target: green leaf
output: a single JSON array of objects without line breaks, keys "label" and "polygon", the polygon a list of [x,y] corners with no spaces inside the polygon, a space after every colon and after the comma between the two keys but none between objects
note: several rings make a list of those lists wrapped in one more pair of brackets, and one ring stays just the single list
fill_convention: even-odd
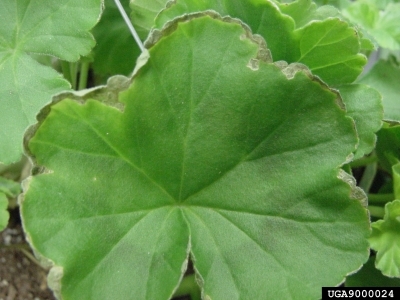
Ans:
[{"label": "green leaf", "polygon": [[400,99],[400,85],[398,84],[400,81],[400,68],[389,61],[384,61],[382,60],[377,63],[374,66],[365,76],[361,78],[358,82],[368,85],[374,88],[380,92],[383,96],[384,116],[385,120],[400,121],[400,109],[399,105]]},{"label": "green leaf", "polygon": [[210,10],[214,10],[223,16],[230,16],[239,19],[245,23],[252,29],[253,33],[257,33],[264,37],[275,61],[282,60],[289,62],[295,62],[297,47],[296,42],[293,38],[294,20],[290,17],[281,13],[274,2],[262,0],[251,0],[247,1],[229,0],[178,0],[174,2],[171,2],[167,9],[160,12],[155,21],[156,27],[160,29],[168,22],[179,16],[200,11]]},{"label": "green leaf", "polygon": [[376,152],[379,159],[380,164],[386,171],[391,172],[392,170],[392,166],[396,164],[400,161],[400,126],[396,125],[391,126],[387,123],[383,123],[383,128],[378,131],[377,135],[377,139]]},{"label": "green leaf", "polygon": [[353,22],[358,24],[367,31],[369,35],[372,36],[381,47],[396,50],[400,49],[400,3],[385,3],[383,7],[381,5],[381,0],[360,0],[354,2],[345,9],[343,10],[343,14]]},{"label": "green leaf", "polygon": [[375,148],[376,138],[375,133],[381,128],[383,115],[383,109],[381,99],[381,95],[374,89],[364,85],[356,84],[346,85],[340,87],[339,90],[345,104],[348,115],[352,117],[355,121],[357,131],[360,140],[354,159],[360,158],[366,154],[368,154]]},{"label": "green leaf", "polygon": [[13,197],[14,198],[18,196],[20,194],[21,190],[20,184],[14,181],[6,179],[6,178],[0,176],[0,193],[3,193],[9,197]]},{"label": "green leaf", "polygon": [[366,56],[359,54],[360,48],[360,43],[357,31],[347,23],[337,18],[316,21],[311,23],[303,28],[298,29],[295,33],[299,43],[300,54],[296,61],[307,65],[313,73],[319,76],[325,81],[331,85],[340,85],[353,82],[360,74],[367,61]]},{"label": "green leaf", "polygon": [[311,0],[299,0],[288,3],[278,3],[279,8],[281,12],[292,17],[296,24],[296,28],[300,28],[305,26],[310,22],[316,20],[324,20],[331,17],[336,17],[340,18],[342,16],[339,12],[335,7],[328,5],[324,5],[319,7]]},{"label": "green leaf", "polygon": [[5,194],[0,191],[0,231],[1,231],[7,226],[9,218],[9,214],[7,210],[8,204],[8,199],[7,199]]},{"label": "green leaf", "polygon": [[342,9],[346,7],[351,4],[351,0],[312,0],[319,6],[326,5],[330,5],[336,7],[340,9]]},{"label": "green leaf", "polygon": [[12,55],[8,56],[0,63],[0,80],[2,87],[0,90],[0,126],[1,130],[0,139],[0,161],[7,164],[19,160],[22,154],[22,137],[27,126],[34,123],[36,114],[44,104],[50,100],[52,95],[68,89],[69,85],[57,72],[50,68],[41,65],[25,53],[16,52]]},{"label": "green leaf", "polygon": [[132,22],[135,26],[135,28],[142,40],[145,40],[150,31],[154,27],[156,15],[163,9],[164,9],[166,5],[169,0],[130,0],[130,6],[132,10],[131,16]]},{"label": "green leaf", "polygon": [[400,204],[400,200],[393,200],[395,201],[385,204],[385,215],[383,220],[372,223],[372,233],[369,240],[371,248],[377,251],[376,260],[376,268],[382,271],[383,274],[390,277],[396,277],[400,278]]},{"label": "green leaf", "polygon": [[81,1],[77,0],[66,0],[54,1],[50,0],[36,1],[23,0],[19,1],[9,0],[2,0],[0,4],[0,80],[2,87],[0,91],[0,162],[7,164],[19,160],[22,154],[22,138],[24,130],[34,122],[35,116],[39,109],[50,100],[53,95],[69,88],[69,84],[56,71],[41,65],[30,57],[29,53],[49,55],[55,56],[61,59],[71,61],[78,60],[80,55],[84,55],[88,53],[95,43],[89,31],[97,21],[101,9],[100,0]]},{"label": "green leaf", "polygon": [[395,198],[396,199],[400,199],[400,162],[392,166],[393,182],[393,190]]},{"label": "green leaf", "polygon": [[400,287],[400,279],[394,278],[390,278],[386,276],[382,275],[380,271],[375,268],[375,257],[370,257],[366,264],[356,273],[347,277],[345,284],[346,287]]},{"label": "green leaf", "polygon": [[130,87],[118,96],[125,106],[122,111],[95,100],[77,101],[67,98],[50,106],[30,135],[28,151],[36,163],[36,175],[27,182],[21,208],[24,227],[32,247],[53,262],[57,270],[62,270],[61,292],[65,299],[169,299],[181,280],[190,254],[205,299],[268,299],[279,293],[283,299],[316,299],[321,297],[321,286],[336,285],[365,262],[368,256],[369,218],[361,200],[366,197],[355,185],[354,179],[339,169],[354,150],[357,140],[352,121],[343,109],[339,95],[310,74],[302,65],[278,65],[271,63],[262,40],[250,34],[247,27],[230,18],[221,19],[210,12],[177,20],[162,32],[154,32],[148,61],[136,74]]},{"label": "green leaf", "polygon": [[[100,21],[93,30],[93,33],[96,40],[96,46],[93,50],[95,54],[94,56],[93,69],[96,75],[101,75],[104,82],[109,76],[118,74],[127,75],[133,72],[136,60],[140,53],[140,50],[133,38],[118,9],[113,0],[105,0],[105,8]],[[129,8],[128,1],[124,1],[124,8],[126,12]]]},{"label": "green leaf", "polygon": [[[308,13],[305,19],[301,18],[302,14],[295,14],[292,9],[286,9],[295,19],[279,11],[274,2],[262,0],[241,1],[215,0],[196,1],[188,0],[177,0],[159,14],[156,19],[156,27],[160,28],[175,17],[187,13],[212,9],[223,15],[227,15],[238,18],[248,25],[254,32],[264,37],[275,61],[283,60],[289,63],[298,62],[305,64],[312,72],[330,85],[338,85],[351,83],[358,77],[367,61],[366,57],[360,53],[360,39],[356,30],[338,18],[330,18],[319,21],[319,19],[328,15],[334,15],[332,11],[320,9],[319,13]],[[316,7],[310,4],[310,10]],[[299,26],[295,24],[297,20]],[[297,3],[293,5],[301,5]]]}]

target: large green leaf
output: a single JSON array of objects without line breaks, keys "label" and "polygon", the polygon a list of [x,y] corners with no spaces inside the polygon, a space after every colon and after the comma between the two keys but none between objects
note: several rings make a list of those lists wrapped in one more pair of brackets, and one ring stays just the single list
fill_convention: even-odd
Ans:
[{"label": "large green leaf", "polygon": [[[400,204],[400,200],[393,200],[395,201],[385,204],[385,215],[383,220],[372,223],[372,233],[369,239],[371,248],[377,251],[376,262],[376,267],[385,275],[391,277],[396,277],[400,278]],[[396,169],[400,169],[398,164]]]},{"label": "large green leaf", "polygon": [[7,210],[8,205],[8,201],[5,194],[4,193],[0,191],[0,231],[2,231],[7,225],[9,218],[9,214]]},{"label": "large green leaf", "polygon": [[36,175],[27,182],[21,209],[27,237],[34,249],[51,260],[62,277],[61,292],[65,299],[170,299],[184,272],[190,254],[205,299],[272,299],[278,294],[284,299],[320,299],[321,286],[337,285],[349,273],[359,268],[368,259],[369,222],[367,212],[360,200],[366,196],[354,185],[354,179],[339,169],[354,150],[357,140],[352,120],[347,116],[338,94],[323,84],[301,65],[272,64],[264,43],[236,21],[209,13],[176,20],[162,34],[155,32],[148,62],[137,72],[130,87],[118,97],[125,106],[122,111],[95,100],[73,100],[67,97],[44,110],[39,123],[28,136],[28,150],[36,164]]},{"label": "large green leaf", "polygon": [[360,140],[354,159],[356,159],[368,154],[375,148],[376,138],[375,132],[376,132],[381,128],[383,115],[383,111],[381,99],[381,95],[374,89],[364,85],[358,84],[352,84],[350,85],[345,85],[340,87],[340,93],[346,106],[346,109],[348,113],[355,121],[358,134]]},{"label": "large green leaf", "polygon": [[357,82],[369,85],[375,88],[382,94],[383,98],[384,114],[384,118],[388,120],[400,121],[400,84],[399,86],[400,78],[400,68],[389,61],[385,61],[381,60],[364,76]]},{"label": "large green leaf", "polygon": [[[295,62],[303,63],[315,74],[331,85],[338,85],[351,83],[358,77],[367,61],[366,57],[360,53],[360,39],[356,30],[338,18],[331,18],[337,15],[337,11],[332,8],[328,9],[319,8],[317,13],[315,7],[305,0],[304,5],[312,11],[305,14],[297,10],[298,14],[293,13],[293,8],[284,8],[282,14],[274,2],[263,0],[251,0],[247,1],[233,0],[176,0],[156,17],[156,24],[159,29],[167,22],[177,16],[187,13],[212,9],[223,15],[228,15],[238,18],[247,24],[252,30],[265,38],[274,60],[283,60],[290,63]],[[289,12],[287,16],[284,11]]]},{"label": "large green leaf", "polygon": [[0,82],[2,87],[0,91],[0,162],[7,163],[18,161],[22,153],[22,138],[24,130],[34,122],[36,113],[45,104],[50,101],[52,95],[69,88],[68,82],[64,80],[53,70],[38,63],[30,57],[28,53],[51,55],[69,61],[78,60],[80,55],[86,55],[94,45],[94,39],[88,31],[93,27],[99,17],[101,6],[100,0],[81,1],[77,0],[62,0],[58,1],[46,0],[23,0],[19,1],[9,0],[1,0],[0,5]]}]

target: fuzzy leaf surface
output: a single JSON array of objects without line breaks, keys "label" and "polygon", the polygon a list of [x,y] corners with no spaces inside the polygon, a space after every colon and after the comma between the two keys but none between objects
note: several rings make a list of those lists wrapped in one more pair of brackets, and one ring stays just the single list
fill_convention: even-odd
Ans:
[{"label": "fuzzy leaf surface", "polygon": [[400,68],[389,61],[385,61],[381,60],[363,77],[357,82],[368,85],[374,88],[380,92],[383,96],[384,116],[385,120],[400,121],[400,109],[399,105],[400,101],[400,85],[398,84],[400,81]]},{"label": "fuzzy leaf surface", "polygon": [[123,112],[95,100],[82,103],[67,99],[53,105],[29,142],[29,149],[37,164],[46,168],[29,181],[22,205],[23,222],[32,247],[63,269],[62,293],[66,299],[169,299],[184,273],[188,256],[192,258],[205,299],[272,299],[278,292],[285,299],[319,299],[321,286],[339,284],[348,273],[360,267],[368,258],[369,221],[366,210],[359,201],[363,196],[355,187],[354,179],[338,169],[355,149],[357,140],[352,121],[342,108],[338,95],[311,75],[303,66],[291,65],[281,68],[260,54],[268,52],[263,41],[254,37],[237,21],[209,13],[175,21],[149,45],[150,59],[136,74],[130,87],[119,95],[125,106]]},{"label": "fuzzy leaf surface", "polygon": [[354,159],[360,158],[366,154],[369,154],[375,147],[376,141],[376,137],[375,133],[381,128],[383,115],[383,109],[381,99],[381,95],[374,89],[365,85],[358,84],[343,85],[339,89],[347,110],[349,116],[351,116],[355,121],[356,127],[360,141],[357,149],[355,153]]},{"label": "fuzzy leaf surface", "polygon": [[[400,204],[400,200],[395,200],[385,205],[385,212],[384,219],[371,224],[372,228],[372,233],[369,239],[371,248],[377,251],[376,261],[375,265],[385,276],[400,278]],[[399,173],[399,165],[396,165],[393,171]],[[397,173],[397,179],[399,176]]]},{"label": "fuzzy leaf surface", "polygon": [[101,8],[101,0],[82,1],[78,0],[62,0],[58,1],[46,0],[23,0],[19,1],[9,0],[0,1],[0,81],[2,86],[0,94],[0,162],[7,164],[18,160],[22,153],[22,139],[25,129],[35,121],[35,115],[43,105],[50,101],[52,95],[69,88],[68,82],[52,69],[41,65],[30,57],[28,53],[49,55],[70,61],[78,60],[80,56],[88,53],[95,42],[89,31],[98,20]]}]

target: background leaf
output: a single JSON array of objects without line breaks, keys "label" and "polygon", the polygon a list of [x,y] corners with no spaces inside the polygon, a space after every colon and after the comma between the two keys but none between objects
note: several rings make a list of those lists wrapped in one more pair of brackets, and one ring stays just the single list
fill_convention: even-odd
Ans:
[{"label": "background leaf", "polygon": [[370,257],[366,264],[356,273],[351,275],[346,278],[345,286],[348,287],[400,287],[400,279],[396,278],[391,278],[383,275],[380,271],[375,268],[375,257]]},{"label": "background leaf", "polygon": [[154,28],[155,19],[158,13],[164,8],[165,8],[166,4],[169,0],[130,0],[130,6],[132,10],[131,14],[131,18],[135,28],[142,40],[145,40],[150,31],[153,26]]},{"label": "background leaf", "polygon": [[377,251],[376,260],[376,268],[382,271],[383,274],[390,277],[396,277],[400,278],[400,225],[400,200],[393,200],[395,201],[385,204],[385,215],[383,220],[372,223],[372,233],[369,240],[371,248]]},{"label": "background leaf", "polygon": [[256,0],[245,1],[231,0],[177,0],[169,5],[168,8],[160,12],[155,21],[156,27],[160,29],[164,24],[178,16],[190,13],[212,9],[224,16],[229,16],[240,19],[252,29],[253,33],[257,33],[264,37],[275,61],[282,60],[289,62],[293,62],[297,49],[296,44],[292,36],[295,24],[293,19],[281,13],[276,5],[272,1]]},{"label": "background leaf", "polygon": [[[115,4],[114,0],[105,0],[105,8],[100,21],[93,30],[93,33],[96,40],[96,46],[93,50],[94,54],[94,61],[92,65],[94,71],[97,76],[101,76],[100,82],[103,83],[112,75],[120,74],[125,75],[129,75],[133,71],[137,58],[140,54],[140,50],[134,40],[118,9]],[[121,1],[126,12],[129,10],[129,0]]]},{"label": "background leaf", "polygon": [[374,89],[364,85],[356,84],[348,85],[341,86],[339,90],[345,104],[348,115],[352,117],[355,121],[357,131],[360,141],[355,155],[354,160],[360,158],[366,154],[368,154],[375,148],[376,138],[375,134],[381,127],[382,123],[383,111],[381,99],[381,95]]},{"label": "background leaf", "polygon": [[76,0],[63,0],[57,1],[45,0],[41,1],[33,0],[25,0],[19,1],[5,0],[0,2],[0,80],[2,87],[0,94],[0,162],[7,164],[19,160],[22,153],[22,138],[24,130],[34,122],[35,115],[42,106],[50,100],[52,95],[69,88],[68,82],[63,79],[53,70],[38,63],[30,57],[28,53],[51,55],[67,61],[78,60],[80,56],[88,53],[95,42],[89,31],[98,20],[101,9],[101,0],[80,1]]},{"label": "background leaf", "polygon": [[[351,83],[358,77],[367,61],[366,57],[360,53],[360,39],[356,30],[338,18],[331,18],[337,15],[337,9],[318,7],[318,14],[314,5],[304,1],[304,7],[308,7],[310,11],[306,18],[302,19],[291,7],[284,9],[282,14],[273,2],[261,0],[242,1],[222,0],[211,0],[201,1],[177,0],[159,14],[156,19],[156,25],[159,29],[167,22],[177,16],[187,13],[212,9],[223,15],[228,15],[240,19],[250,27],[252,31],[264,37],[275,61],[283,60],[289,63],[298,62],[305,64],[312,72],[330,85],[338,85]],[[295,18],[295,20],[284,13],[286,10]],[[320,19],[329,15],[330,19],[318,20]],[[300,5],[294,2],[293,6]],[[279,7],[285,7],[284,3]]]},{"label": "background leaf", "polygon": [[0,178],[0,192],[3,193],[9,197],[16,197],[20,194],[21,190],[20,184],[14,181],[6,179],[7,178],[1,177]]},{"label": "background leaf", "polygon": [[379,46],[393,50],[397,50],[400,49],[400,3],[392,3],[391,1],[371,0],[358,0],[349,5],[343,10],[343,14],[353,22],[360,25],[367,33],[375,39]]},{"label": "background leaf", "polygon": [[397,123],[392,126],[385,122],[383,126],[377,134],[378,139],[377,140],[376,151],[381,167],[385,169],[387,172],[392,173],[392,166],[396,164],[400,161],[400,127]]},{"label": "background leaf", "polygon": [[319,76],[326,82],[331,85],[340,85],[353,82],[361,73],[367,61],[366,57],[360,53],[360,41],[356,30],[352,28],[345,22],[337,18],[315,21],[304,27],[299,29],[295,32],[299,45],[299,55],[296,59],[296,61],[307,65],[313,73]]},{"label": "background leaf", "polygon": [[392,166],[393,180],[393,189],[395,198],[398,199],[400,198],[400,162]]},{"label": "background leaf", "polygon": [[270,298],[278,292],[285,298],[320,298],[321,286],[339,284],[348,273],[360,267],[368,257],[369,222],[366,210],[359,201],[366,197],[355,185],[354,178],[338,169],[355,149],[357,140],[352,121],[343,109],[338,94],[323,84],[301,65],[278,66],[269,60],[265,44],[236,21],[209,13],[177,20],[152,40],[148,62],[136,74],[131,85],[119,98],[125,105],[123,112],[94,100],[82,102],[65,99],[51,106],[29,143],[29,150],[37,165],[46,168],[29,181],[22,205],[23,223],[32,246],[63,269],[62,292],[66,298],[99,299],[132,299],[169,299],[185,270],[189,252],[205,297],[216,299],[251,299]]},{"label": "background leaf", "polygon": [[368,85],[374,88],[380,92],[383,96],[384,116],[385,120],[400,121],[400,109],[398,104],[400,103],[400,87],[398,83],[400,82],[400,68],[389,61],[385,61],[381,60],[375,64],[373,68],[363,77],[357,82]]},{"label": "background leaf", "polygon": [[300,28],[303,27],[313,20],[324,20],[328,18],[335,17],[341,18],[341,15],[338,10],[334,7],[330,5],[323,5],[318,7],[314,1],[310,0],[297,0],[292,2],[286,3],[278,3],[279,8],[281,12],[292,17],[296,24],[296,28]]}]

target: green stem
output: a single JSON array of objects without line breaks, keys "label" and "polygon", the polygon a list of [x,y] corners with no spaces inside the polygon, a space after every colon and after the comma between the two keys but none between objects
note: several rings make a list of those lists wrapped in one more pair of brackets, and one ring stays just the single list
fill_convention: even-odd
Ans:
[{"label": "green stem", "polygon": [[77,88],[77,63],[68,63],[70,64],[71,84],[73,89],[76,90]]},{"label": "green stem", "polygon": [[71,83],[72,89],[74,89],[75,90],[77,86],[77,63],[71,63],[66,61],[62,61],[61,63],[62,69],[63,74],[65,79],[69,81]]},{"label": "green stem", "polygon": [[61,61],[61,65],[62,71],[64,78],[70,82],[71,83],[72,83],[71,76],[70,63],[66,61]]},{"label": "green stem", "polygon": [[188,295],[190,295],[191,299],[192,300],[201,300],[201,292],[199,287],[196,282],[195,278],[195,274],[190,274],[192,275],[185,276],[182,280],[179,287],[178,288],[175,292],[173,296],[174,297],[178,297]]},{"label": "green stem", "polygon": [[379,218],[383,218],[385,213],[385,211],[383,207],[375,206],[368,206],[368,210],[369,210],[371,216]]},{"label": "green stem", "polygon": [[394,194],[388,193],[390,194],[368,194],[368,202],[372,204],[386,204],[386,203],[394,200],[395,198]]},{"label": "green stem", "polygon": [[87,86],[87,82],[89,70],[89,65],[91,64],[87,61],[83,61],[81,62],[80,73],[78,89],[79,90],[85,89]]},{"label": "green stem", "polygon": [[377,163],[373,163],[366,166],[362,177],[360,181],[359,186],[366,192],[364,193],[368,193],[370,189],[376,174],[377,170]]},{"label": "green stem", "polygon": [[367,157],[363,157],[361,158],[356,160],[349,163],[350,167],[353,168],[362,167],[378,161],[378,157],[375,155],[371,155]]}]

